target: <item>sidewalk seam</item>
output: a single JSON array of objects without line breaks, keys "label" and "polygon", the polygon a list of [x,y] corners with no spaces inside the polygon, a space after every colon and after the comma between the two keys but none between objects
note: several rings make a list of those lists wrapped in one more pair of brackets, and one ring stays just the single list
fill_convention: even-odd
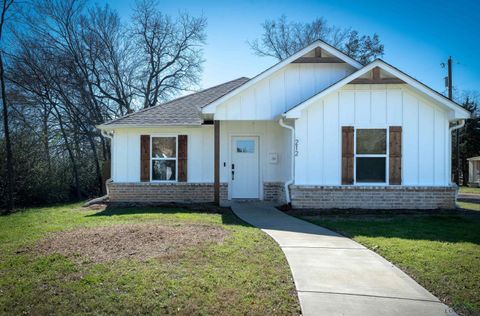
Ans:
[{"label": "sidewalk seam", "polygon": [[314,293],[325,294],[340,295],[359,296],[366,297],[379,298],[392,299],[405,300],[423,302],[429,302],[443,304],[440,300],[436,300],[416,299],[412,298],[397,297],[385,296],[366,294],[347,293],[337,292],[320,291],[306,290],[297,290],[298,293]]}]

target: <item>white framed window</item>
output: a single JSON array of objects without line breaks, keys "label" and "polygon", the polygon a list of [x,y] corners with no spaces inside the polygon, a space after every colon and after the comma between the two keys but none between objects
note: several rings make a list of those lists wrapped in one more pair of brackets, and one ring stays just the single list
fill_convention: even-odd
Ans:
[{"label": "white framed window", "polygon": [[354,162],[355,170],[355,183],[368,185],[369,183],[375,185],[388,183],[388,145],[388,133],[386,128],[355,128],[355,158]]},{"label": "white framed window", "polygon": [[255,153],[255,141],[253,140],[237,140],[236,143],[236,152],[239,153]]},{"label": "white framed window", "polygon": [[151,140],[150,142],[151,146],[150,150],[151,154],[151,181],[156,182],[176,182],[178,178],[178,173],[177,169],[178,163],[178,138],[175,134],[174,136],[151,136]]}]

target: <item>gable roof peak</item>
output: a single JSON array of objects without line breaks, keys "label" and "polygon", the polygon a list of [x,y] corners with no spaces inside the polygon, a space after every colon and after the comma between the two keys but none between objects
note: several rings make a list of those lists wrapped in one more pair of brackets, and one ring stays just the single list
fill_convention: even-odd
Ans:
[{"label": "gable roof peak", "polygon": [[303,56],[318,47],[322,48],[324,50],[329,54],[337,58],[342,60],[356,69],[361,69],[363,65],[331,45],[321,40],[317,40],[298,51],[292,55],[270,67],[257,75],[244,84],[231,91],[215,101],[202,108],[204,114],[214,114],[217,106],[222,103],[253,85],[263,79],[267,77]]},{"label": "gable roof peak", "polygon": [[409,75],[379,58],[378,58],[355,72],[331,85],[308,99],[303,101],[286,111],[283,115],[288,118],[298,118],[302,110],[312,104],[317,100],[333,92],[350,83],[354,80],[367,73],[376,67],[380,68],[392,75],[398,78],[416,90],[428,96],[440,104],[453,111],[453,116],[451,120],[463,119],[467,119],[471,117],[471,113],[459,104],[449,98]]}]

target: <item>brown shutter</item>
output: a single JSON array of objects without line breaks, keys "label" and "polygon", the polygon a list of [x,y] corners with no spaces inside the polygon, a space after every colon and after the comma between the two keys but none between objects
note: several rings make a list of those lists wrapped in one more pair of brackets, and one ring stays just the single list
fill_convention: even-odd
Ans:
[{"label": "brown shutter", "polygon": [[140,161],[141,159],[140,175],[140,179],[142,182],[146,182],[150,181],[150,135],[141,135],[141,151],[140,156],[141,154]]},{"label": "brown shutter", "polygon": [[391,126],[389,129],[389,185],[401,185],[402,180],[401,175],[402,153],[402,126]]},{"label": "brown shutter", "polygon": [[178,181],[181,182],[187,182],[187,167],[188,145],[188,139],[187,135],[179,135],[178,138]]},{"label": "brown shutter", "polygon": [[353,184],[354,174],[353,176],[354,168],[354,128],[350,126],[343,126],[342,129],[342,184],[345,185]]}]

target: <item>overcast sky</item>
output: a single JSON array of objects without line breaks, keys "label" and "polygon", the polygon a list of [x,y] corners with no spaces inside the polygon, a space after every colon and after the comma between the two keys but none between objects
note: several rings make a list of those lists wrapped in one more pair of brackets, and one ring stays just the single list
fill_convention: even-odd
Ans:
[{"label": "overcast sky", "polygon": [[[375,1],[348,1],[344,0],[310,1],[302,0],[288,1],[278,0],[274,1],[258,0],[241,1],[237,0],[212,1],[178,0],[160,0],[159,7],[164,13],[175,15],[180,11],[185,11],[193,15],[203,15],[208,19],[207,40],[204,55],[206,59],[201,86],[204,88],[243,76],[252,77],[277,62],[273,59],[253,55],[247,42],[260,36],[262,30],[260,25],[266,19],[273,19],[285,14],[290,21],[301,21],[308,22],[317,17],[325,17],[330,24],[342,27],[351,27],[365,34],[377,33],[385,46],[385,54],[383,59],[425,83],[440,92],[445,92],[444,81],[446,70],[439,65],[447,60],[450,54],[454,60],[454,85],[457,90],[480,90],[480,0],[435,1],[431,0]],[[97,0],[98,5],[106,3],[119,12],[122,18],[128,19],[131,14],[133,1],[125,0]]]}]

